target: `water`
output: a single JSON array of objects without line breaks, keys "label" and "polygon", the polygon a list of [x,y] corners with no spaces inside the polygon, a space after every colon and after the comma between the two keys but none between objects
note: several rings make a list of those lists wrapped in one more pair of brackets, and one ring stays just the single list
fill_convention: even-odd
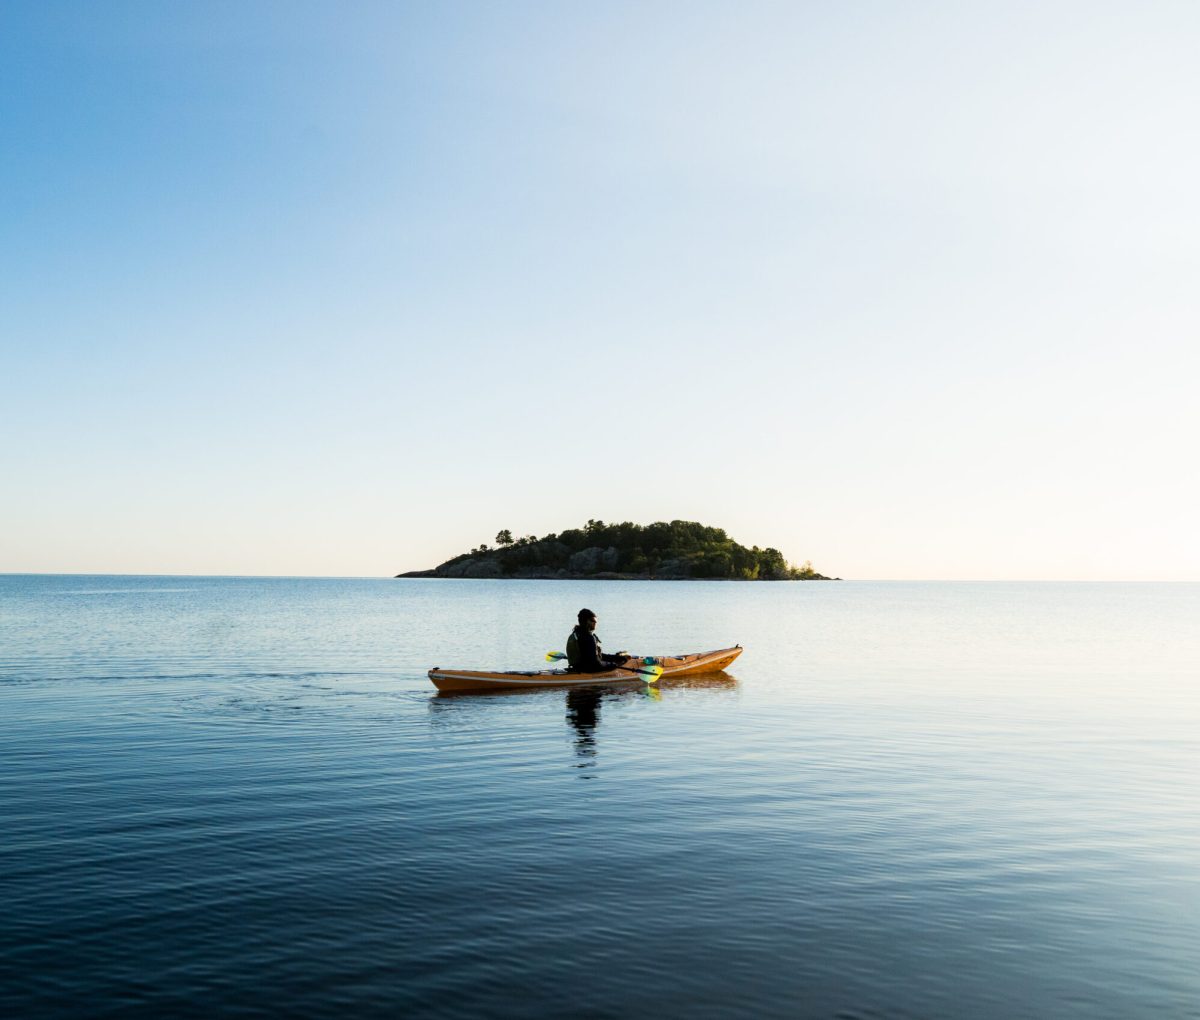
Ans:
[{"label": "water", "polygon": [[[1200,585],[613,583],[0,576],[0,1014],[624,1017],[1200,1017]],[[745,644],[729,676],[665,681],[661,690],[437,696],[424,674],[430,666],[534,668],[564,641],[578,607],[596,609],[607,649],[673,653]]]}]

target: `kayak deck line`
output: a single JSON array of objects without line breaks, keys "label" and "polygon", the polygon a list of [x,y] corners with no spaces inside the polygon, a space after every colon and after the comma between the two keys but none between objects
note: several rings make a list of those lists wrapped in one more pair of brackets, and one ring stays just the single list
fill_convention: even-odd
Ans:
[{"label": "kayak deck line", "polygon": [[637,663],[629,668],[617,668],[601,673],[577,673],[566,670],[516,671],[483,671],[434,667],[428,673],[429,678],[438,689],[444,691],[490,690],[503,689],[618,685],[633,682],[645,682],[640,666],[662,666],[662,678],[718,672],[734,661],[743,650],[739,644],[731,648],[672,656],[631,656],[631,663]]}]

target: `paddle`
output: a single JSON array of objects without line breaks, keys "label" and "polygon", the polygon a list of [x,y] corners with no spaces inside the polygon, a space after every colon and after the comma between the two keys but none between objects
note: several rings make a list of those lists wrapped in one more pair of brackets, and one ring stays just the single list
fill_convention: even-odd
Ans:
[{"label": "paddle", "polygon": [[[545,660],[549,662],[565,660],[569,657],[564,652],[556,651],[546,652]],[[645,665],[654,665],[656,660],[649,656],[642,660]],[[629,667],[621,667],[624,668],[631,668]]]},{"label": "paddle", "polygon": [[[644,667],[631,665],[615,666],[613,668],[640,674],[646,677],[646,683],[655,683],[661,677],[663,670],[662,666],[654,665]],[[568,657],[565,653],[553,651],[546,653],[545,659],[549,662],[560,661]]]}]

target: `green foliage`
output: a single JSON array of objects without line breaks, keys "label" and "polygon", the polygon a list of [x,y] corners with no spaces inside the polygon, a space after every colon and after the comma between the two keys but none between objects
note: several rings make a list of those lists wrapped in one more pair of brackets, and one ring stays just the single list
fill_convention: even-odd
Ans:
[{"label": "green foliage", "polygon": [[533,571],[553,574],[562,569],[572,574],[618,573],[653,577],[760,580],[822,579],[809,562],[798,568],[788,564],[779,549],[746,548],[732,540],[724,530],[688,521],[656,522],[645,526],[627,522],[612,525],[592,518],[582,529],[572,529],[538,538],[530,534],[514,541],[511,531],[505,528],[496,535],[496,551],[482,545],[441,565],[446,567],[472,557],[491,557],[503,575]]}]

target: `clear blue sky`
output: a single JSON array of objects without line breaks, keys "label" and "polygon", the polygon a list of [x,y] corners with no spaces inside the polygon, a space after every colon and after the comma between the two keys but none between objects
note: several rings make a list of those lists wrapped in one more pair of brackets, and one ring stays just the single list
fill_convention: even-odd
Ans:
[{"label": "clear blue sky", "polygon": [[844,577],[1200,579],[1197,380],[1200,376],[1200,8],[1192,3],[652,4],[10,3],[0,6],[0,325],[4,399],[0,407],[0,570],[362,575],[429,566],[504,529],[537,534],[603,520],[696,519]]}]

